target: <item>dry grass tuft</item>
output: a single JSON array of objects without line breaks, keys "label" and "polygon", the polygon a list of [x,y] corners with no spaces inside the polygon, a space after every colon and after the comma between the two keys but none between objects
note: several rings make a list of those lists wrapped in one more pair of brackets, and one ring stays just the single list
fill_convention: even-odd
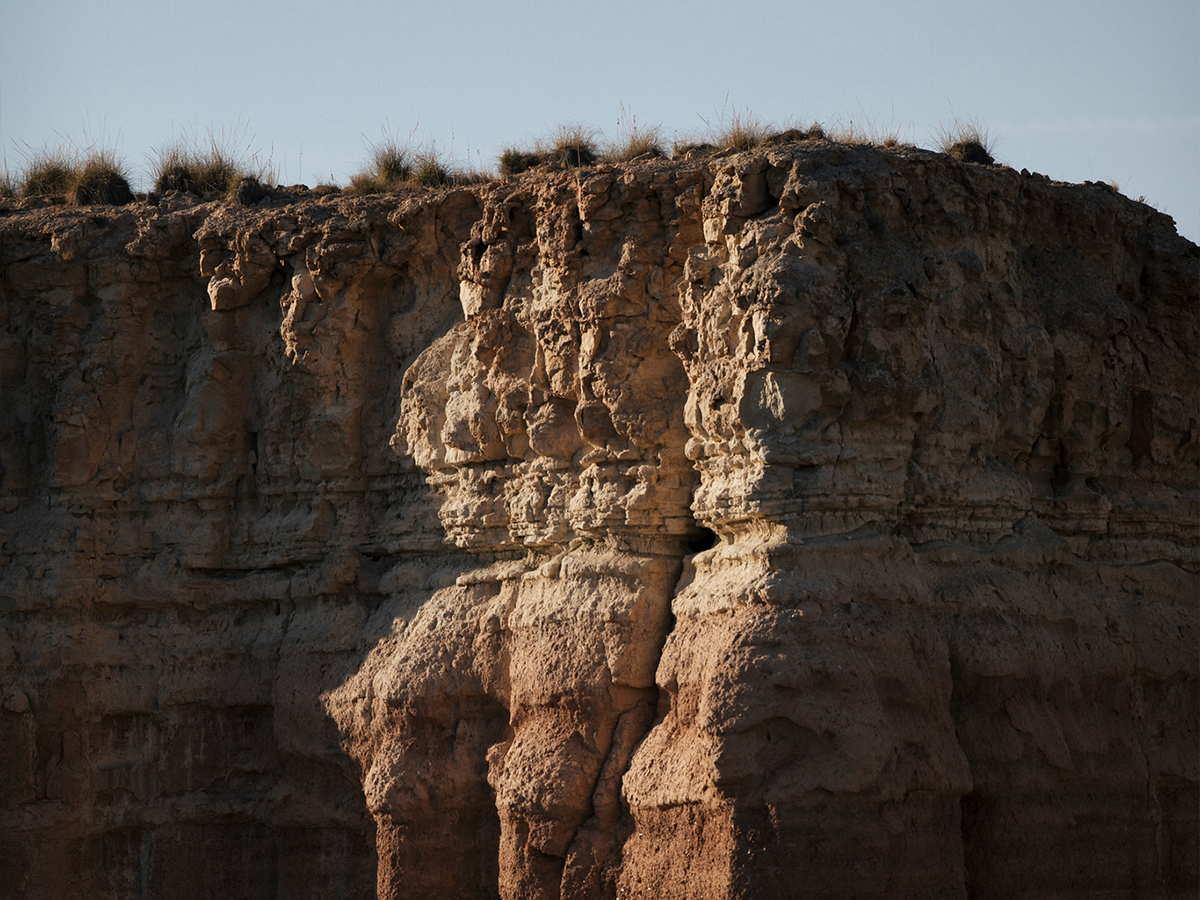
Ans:
[{"label": "dry grass tuft", "polygon": [[134,199],[124,166],[113,151],[91,147],[81,149],[68,139],[61,146],[30,150],[26,155],[26,163],[19,178],[9,174],[6,167],[0,195],[27,197],[42,196],[62,198],[75,205],[107,204],[116,205],[128,203]]},{"label": "dry grass tuft", "polygon": [[600,153],[598,146],[598,133],[596,129],[578,124],[559,125],[550,152],[550,160],[568,168],[572,168],[592,165],[598,160]]},{"label": "dry grass tuft", "polygon": [[360,172],[351,176],[350,183],[346,189],[350,193],[366,195],[398,189],[399,185],[391,185],[381,179],[373,172]]},{"label": "dry grass tuft", "polygon": [[501,175],[510,176],[541,166],[550,166],[560,168],[575,168],[595,164],[603,156],[598,145],[598,131],[582,124],[560,125],[552,138],[535,141],[532,149],[514,146],[506,148],[498,159]]},{"label": "dry grass tuft", "polygon": [[496,179],[495,170],[469,165],[454,168],[453,175],[455,185],[467,185],[488,183]]},{"label": "dry grass tuft", "polygon": [[64,147],[46,148],[30,152],[20,179],[20,193],[21,197],[44,196],[56,196],[65,197],[71,190],[78,177],[80,167],[78,151],[74,147],[68,148]]},{"label": "dry grass tuft", "polygon": [[350,188],[353,192],[363,194],[384,192],[398,189],[408,184],[413,172],[409,139],[403,142],[385,126],[381,126],[381,138],[366,142],[369,152],[369,163],[367,168],[351,177]]},{"label": "dry grass tuft", "polygon": [[167,152],[157,173],[155,188],[156,192],[178,191],[191,193],[204,198],[223,197],[241,178],[236,165],[219,151],[206,155],[199,153],[189,153],[181,149],[175,149]]},{"label": "dry grass tuft", "polygon": [[123,166],[112,151],[102,150],[90,154],[84,161],[68,193],[68,201],[74,205],[88,205],[95,204],[122,205],[132,202],[134,198]]},{"label": "dry grass tuft", "polygon": [[740,111],[731,106],[727,123],[723,110],[716,127],[712,129],[712,135],[708,141],[721,149],[740,151],[749,150],[761,145],[774,133],[773,129],[756,114],[749,111]]},{"label": "dry grass tuft", "polygon": [[635,115],[622,104],[620,106],[620,115],[617,122],[617,138],[606,146],[601,154],[603,161],[611,163],[627,162],[644,157],[660,157],[664,155],[661,125],[651,126],[640,126]]},{"label": "dry grass tuft", "polygon": [[499,158],[499,169],[502,176],[511,176],[519,174],[544,163],[543,155],[535,150],[527,150],[516,147],[509,147],[504,150]]},{"label": "dry grass tuft", "polygon": [[367,142],[369,153],[369,166],[351,177],[350,190],[355,193],[363,194],[378,193],[396,190],[407,185],[412,176],[413,170],[409,147],[384,130],[381,139]]},{"label": "dry grass tuft", "polygon": [[[249,141],[241,147],[236,130],[216,133],[210,130],[203,141],[197,136],[180,138],[157,152],[153,162],[154,192],[180,191],[190,193],[207,200],[217,199],[238,200],[241,183],[249,181],[265,191],[265,185],[276,180],[272,167],[259,159],[258,154],[249,152]],[[256,191],[253,187],[240,190],[243,198]]]},{"label": "dry grass tuft", "polygon": [[719,151],[716,146],[695,136],[681,138],[673,141],[671,154],[672,158],[686,158],[695,156],[708,155]]},{"label": "dry grass tuft", "polygon": [[235,162],[219,148],[214,147],[207,153],[181,144],[177,144],[160,151],[154,170],[155,177],[154,190],[159,193],[174,191],[190,193],[206,199],[224,196],[240,182],[241,174]]},{"label": "dry grass tuft", "polygon": [[824,128],[820,124],[814,123],[806,128],[790,127],[780,131],[770,133],[763,143],[769,145],[773,145],[813,140],[824,140],[828,138]]},{"label": "dry grass tuft", "polygon": [[369,167],[352,176],[348,189],[351,193],[366,194],[420,188],[439,188],[490,181],[495,176],[483,169],[455,165],[448,154],[442,151],[433,140],[414,149],[412,143],[413,130],[404,142],[383,126],[381,139],[366,142],[370,152]]},{"label": "dry grass tuft", "polygon": [[801,141],[827,139],[826,130],[818,123],[800,126],[785,122],[781,128],[763,119],[756,113],[729,105],[727,99],[713,122],[701,116],[706,128],[698,135],[691,135],[675,142],[672,155],[678,157],[726,151],[740,152],[767,145],[776,145]]},{"label": "dry grass tuft", "polygon": [[438,150],[435,143],[431,142],[428,148],[419,150],[415,155],[411,178],[416,185],[423,187],[437,188],[450,186],[456,182],[455,173],[449,161]]},{"label": "dry grass tuft", "polygon": [[661,135],[661,125],[650,128],[640,129],[636,127],[605,149],[602,155],[603,161],[615,163],[626,162],[645,157],[661,157],[665,155]]},{"label": "dry grass tuft", "polygon": [[881,123],[873,111],[860,108],[855,118],[843,118],[839,116],[832,121],[827,130],[829,140],[851,145],[881,147],[892,149],[913,146],[911,142],[903,140],[900,129],[890,122],[886,125]]},{"label": "dry grass tuft", "polygon": [[956,119],[950,126],[940,125],[935,133],[936,145],[938,150],[963,162],[988,165],[996,164],[993,151],[997,140],[979,120],[972,117],[965,119]]}]

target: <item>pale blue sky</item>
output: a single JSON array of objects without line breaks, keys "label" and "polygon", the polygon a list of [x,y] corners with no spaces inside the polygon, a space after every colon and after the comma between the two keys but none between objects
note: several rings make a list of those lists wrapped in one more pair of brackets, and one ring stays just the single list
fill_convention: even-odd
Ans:
[{"label": "pale blue sky", "polygon": [[66,140],[113,145],[142,180],[152,152],[182,133],[224,131],[272,161],[282,181],[346,181],[365,161],[364,139],[379,138],[381,125],[465,157],[490,166],[505,145],[545,134],[564,121],[594,125],[612,135],[623,103],[643,125],[661,124],[668,140],[716,119],[725,103],[774,122],[866,122],[927,147],[937,126],[957,116],[978,118],[997,136],[999,160],[1068,181],[1109,180],[1174,217],[1184,235],[1200,241],[1200,8],[1194,0],[955,2],[896,3],[877,0],[676,2],[618,0],[586,4],[444,0],[439,4],[257,0],[190,2],[167,0],[9,0],[0,13],[0,143],[9,169],[20,169],[23,151]]}]

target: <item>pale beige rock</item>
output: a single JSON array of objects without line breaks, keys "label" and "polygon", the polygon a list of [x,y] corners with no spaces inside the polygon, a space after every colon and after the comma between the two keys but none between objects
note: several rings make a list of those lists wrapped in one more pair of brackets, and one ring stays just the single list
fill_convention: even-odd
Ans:
[{"label": "pale beige rock", "polygon": [[24,897],[993,897],[1194,896],[1197,887],[1200,379],[1199,253],[1159,214],[1100,185],[1061,185],[931,154],[810,142],[748,153],[551,173],[441,193],[318,200],[281,196],[250,209],[180,202],[109,209],[0,209],[0,839],[0,881]]}]

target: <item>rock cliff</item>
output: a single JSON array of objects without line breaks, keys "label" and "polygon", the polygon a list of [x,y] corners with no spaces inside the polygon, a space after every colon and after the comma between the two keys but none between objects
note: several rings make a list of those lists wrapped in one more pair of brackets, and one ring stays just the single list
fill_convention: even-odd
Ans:
[{"label": "rock cliff", "polygon": [[460,190],[363,198],[277,195],[252,207],[199,204],[181,194],[120,208],[0,208],[0,882],[22,898],[312,898],[1189,897],[1197,891],[1200,586],[1200,253],[1160,214],[1098,185],[1072,185],[914,150],[889,151],[813,141],[741,154],[550,172]]}]

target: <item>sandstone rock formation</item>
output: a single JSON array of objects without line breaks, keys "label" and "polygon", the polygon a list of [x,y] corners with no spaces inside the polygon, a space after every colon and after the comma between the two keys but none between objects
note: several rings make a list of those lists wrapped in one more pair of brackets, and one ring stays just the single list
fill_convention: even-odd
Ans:
[{"label": "sandstone rock formation", "polygon": [[1098,185],[1072,185],[914,150],[887,151],[812,141],[742,154],[560,172],[424,195],[272,199],[248,208],[193,203],[181,195],[120,209],[0,208],[0,885],[31,898],[661,897],[1190,897],[1198,890],[1200,521],[1200,253],[1160,214]]}]

